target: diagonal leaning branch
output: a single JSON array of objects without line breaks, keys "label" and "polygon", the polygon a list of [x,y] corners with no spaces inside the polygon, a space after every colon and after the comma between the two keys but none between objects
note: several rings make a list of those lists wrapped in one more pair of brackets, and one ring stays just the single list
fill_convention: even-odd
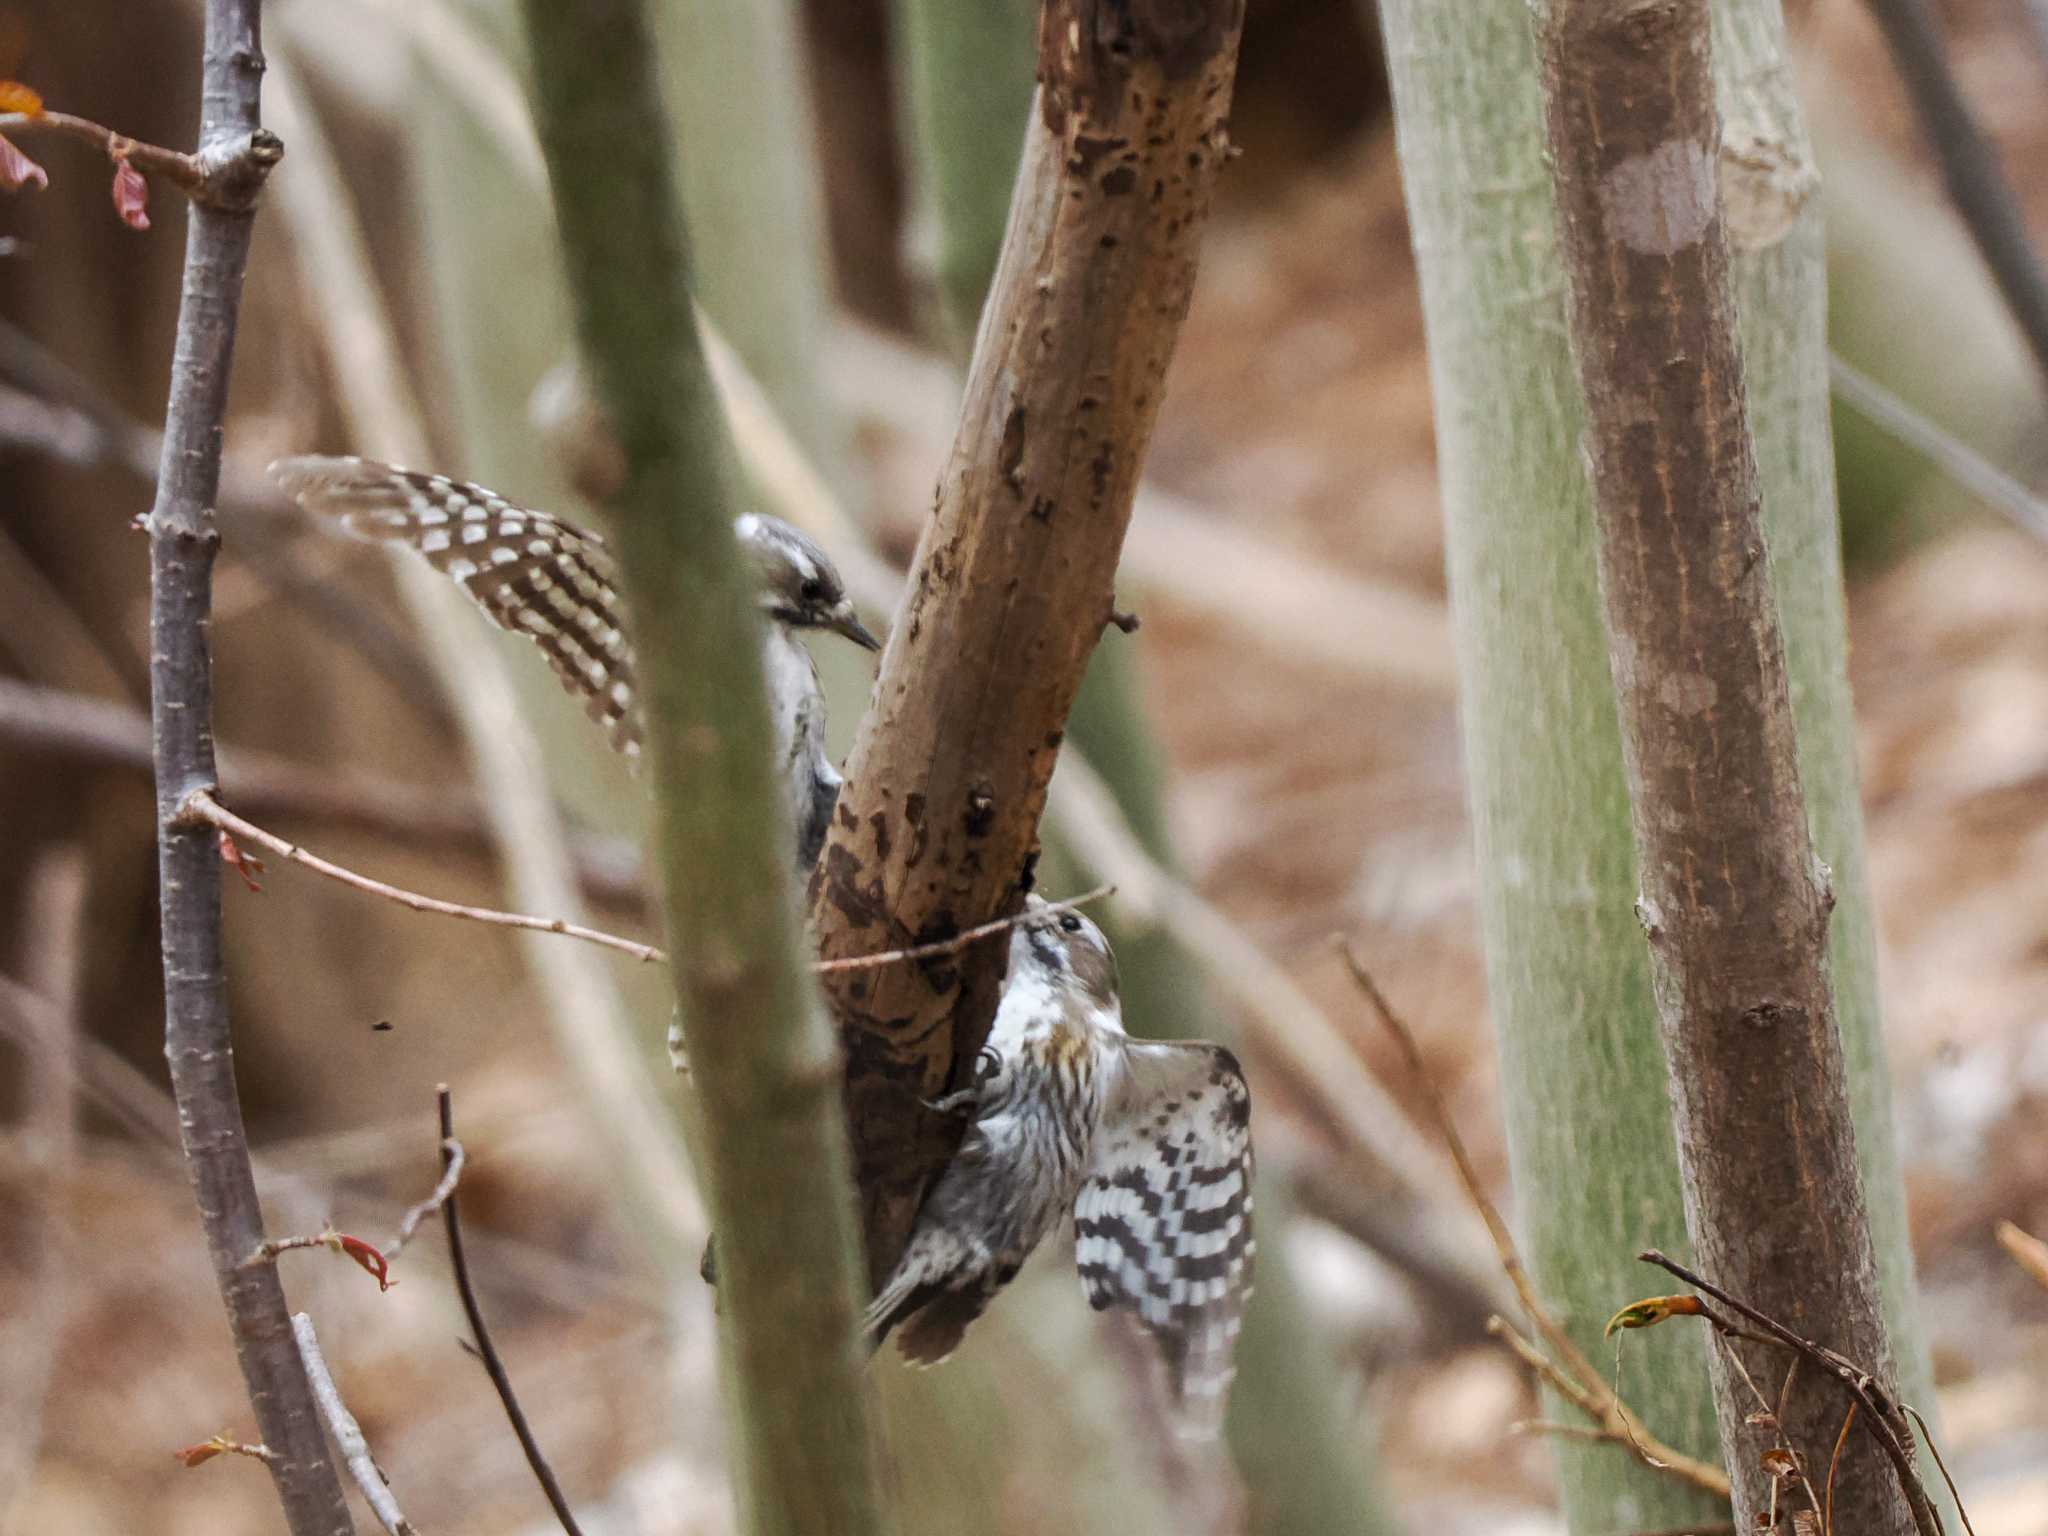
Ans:
[{"label": "diagonal leaning branch", "polygon": [[[1039,86],[998,273],[981,325],[958,430],[867,716],[847,764],[848,782],[812,888],[812,923],[825,959],[935,941],[1012,910],[1024,893],[1039,821],[1068,710],[1111,609],[1115,570],[1173,347],[1192,292],[1199,240],[1227,143],[1226,127],[1243,0],[1047,0],[1040,26]],[[824,978],[847,1043],[849,1105],[871,1275],[886,1275],[899,1255],[929,1177],[953,1152],[959,1129],[924,1108],[979,1046],[993,1013],[1005,948],[992,942],[933,964]]]}]

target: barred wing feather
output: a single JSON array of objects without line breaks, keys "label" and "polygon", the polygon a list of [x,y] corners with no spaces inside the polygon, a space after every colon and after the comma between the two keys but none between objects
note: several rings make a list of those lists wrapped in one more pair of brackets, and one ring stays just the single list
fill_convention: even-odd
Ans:
[{"label": "barred wing feather", "polygon": [[269,471],[283,489],[309,511],[336,519],[357,538],[408,546],[458,583],[496,625],[529,638],[543,651],[564,687],[603,725],[614,748],[631,757],[640,751],[641,729],[631,647],[624,631],[615,560],[601,538],[551,514],[518,505],[481,486],[357,457],[303,456],[273,462]]},{"label": "barred wing feather", "polygon": [[1230,1051],[1208,1044],[1125,1041],[1075,1210],[1077,1265],[1091,1306],[1133,1311],[1161,1348],[1169,1389],[1186,1434],[1207,1437],[1219,1429],[1237,1335],[1251,1290],[1253,1255],[1249,1095],[1241,1070]]}]

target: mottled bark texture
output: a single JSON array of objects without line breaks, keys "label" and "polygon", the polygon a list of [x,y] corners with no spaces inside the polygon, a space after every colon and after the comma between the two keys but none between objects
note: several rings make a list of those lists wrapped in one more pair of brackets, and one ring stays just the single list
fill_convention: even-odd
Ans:
[{"label": "mottled bark texture", "polygon": [[[1554,0],[1542,32],[1546,119],[1568,275],[1572,336],[1586,403],[1600,573],[1630,793],[1644,928],[1671,1079],[1688,1225],[1702,1271],[1798,1332],[1865,1364],[1892,1391],[1894,1360],[1882,1313],[1828,966],[1829,878],[1809,839],[1780,632],[1760,520],[1758,470],[1747,426],[1733,292],[1717,185],[1719,130],[1709,65],[1707,0]],[[1773,1501],[1755,1398],[1715,1355],[1715,1400],[1740,1530],[1761,1522]],[[1913,1522],[1886,1463],[1867,1436],[1851,1436],[1836,1481],[1837,1530],[1910,1531]],[[1844,1406],[1836,1393],[1810,1381],[1790,1396],[1783,1428],[1817,1484],[1824,1477]],[[1739,1344],[1752,1376],[1774,1394],[1788,1366],[1784,1351]]]},{"label": "mottled bark texture", "polygon": [[289,1528],[297,1536],[329,1536],[354,1529],[296,1343],[276,1265],[249,1261],[265,1239],[236,1085],[221,935],[221,860],[213,828],[179,814],[191,791],[216,787],[209,626],[224,418],[239,306],[259,191],[279,148],[258,126],[262,65],[258,0],[210,0],[206,7],[199,159],[214,169],[191,207],[157,494],[148,518],[151,564],[151,684],[157,797],[161,936],[166,989],[165,1047],[188,1169],[239,1361]]},{"label": "mottled bark texture", "polygon": [[647,742],[679,1004],[683,1011],[701,1120],[700,1165],[719,1242],[721,1330],[740,1528],[756,1536],[857,1536],[883,1529],[858,1334],[860,1286],[837,1048],[800,956],[796,905],[785,871],[789,831],[771,761],[771,729],[755,636],[760,620],[730,527],[737,508],[733,451],[704,357],[691,303],[689,255],[644,0],[526,0],[538,119],[583,354],[624,453],[625,477],[612,502],[647,700]]},{"label": "mottled bark texture", "polygon": [[[930,941],[1014,909],[1025,890],[1042,806],[1069,707],[1111,608],[1114,573],[1172,350],[1192,292],[1198,243],[1221,162],[1243,0],[1050,0],[1040,24],[1040,84],[1001,260],[978,337],[960,424],[868,712],[847,763],[848,783],[812,889],[812,921],[826,958]],[[953,958],[835,975],[828,988],[847,1041],[849,1098],[871,1276],[886,1276],[901,1251],[927,1181],[954,1151],[960,1127],[925,1110],[979,1047],[992,1014],[1007,947],[995,939]]]}]

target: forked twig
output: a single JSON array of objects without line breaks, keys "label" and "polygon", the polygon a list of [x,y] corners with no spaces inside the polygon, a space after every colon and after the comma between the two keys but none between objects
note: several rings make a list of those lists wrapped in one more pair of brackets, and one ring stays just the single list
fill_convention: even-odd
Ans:
[{"label": "forked twig", "polygon": [[412,1237],[426,1216],[444,1210],[454,1195],[465,1167],[466,1155],[460,1143],[451,1139],[443,1142],[443,1173],[434,1190],[423,1200],[408,1208],[402,1217],[395,1237],[385,1250],[386,1260],[395,1260]]}]

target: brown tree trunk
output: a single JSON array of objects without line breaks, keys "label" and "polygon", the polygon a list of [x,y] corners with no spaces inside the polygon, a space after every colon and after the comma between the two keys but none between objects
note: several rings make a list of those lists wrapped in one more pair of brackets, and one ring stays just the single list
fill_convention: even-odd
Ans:
[{"label": "brown tree trunk", "polygon": [[[1002,257],[979,337],[958,432],[873,697],[847,765],[849,780],[812,889],[812,920],[827,959],[933,940],[1011,910],[1023,894],[1044,799],[1068,710],[1096,640],[1111,616],[1114,573],[1173,347],[1191,296],[1198,243],[1221,162],[1243,1],[1049,0],[1041,22],[1038,92]],[[848,1088],[870,1270],[879,1281],[900,1254],[928,1176],[951,1155],[959,1128],[923,1109],[978,1047],[992,1015],[1006,947],[999,939],[937,962],[839,973],[828,988],[848,1043]]]},{"label": "brown tree trunk", "polygon": [[[1645,930],[1672,1085],[1688,1223],[1702,1272],[1793,1329],[1858,1361],[1893,1391],[1893,1353],[1883,1320],[1827,960],[1830,881],[1809,840],[1779,626],[1759,516],[1758,472],[1746,418],[1735,308],[1717,187],[1719,132],[1709,65],[1707,0],[1642,5],[1605,0],[1554,0],[1543,33],[1545,108],[1569,278],[1574,349],[1586,398],[1601,583],[1622,724]],[[1717,1351],[1714,1395],[1740,1530],[1760,1528],[1773,1501],[1757,1398]],[[1835,1480],[1836,1530],[1911,1531],[1914,1522],[1873,1440],[1852,1434]],[[1786,1400],[1782,1429],[1816,1488],[1823,1482],[1845,1406],[1836,1393],[1808,1378]],[[1789,1362],[1781,1350],[1736,1345],[1773,1408]]]}]

